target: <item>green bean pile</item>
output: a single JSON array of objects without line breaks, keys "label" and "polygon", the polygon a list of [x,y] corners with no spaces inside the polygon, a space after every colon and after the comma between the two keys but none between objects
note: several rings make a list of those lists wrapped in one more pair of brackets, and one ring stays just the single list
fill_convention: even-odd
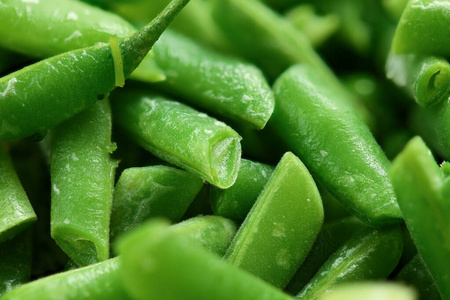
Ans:
[{"label": "green bean pile", "polygon": [[0,299],[43,299],[286,300],[298,298],[309,300],[379,300],[450,299],[450,161],[450,53],[450,2],[446,0],[340,0],[0,0]]}]

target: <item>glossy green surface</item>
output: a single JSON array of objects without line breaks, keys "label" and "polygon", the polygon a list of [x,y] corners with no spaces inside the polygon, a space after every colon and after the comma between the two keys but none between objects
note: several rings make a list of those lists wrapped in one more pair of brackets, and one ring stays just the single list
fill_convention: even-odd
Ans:
[{"label": "glossy green surface", "polygon": [[389,223],[396,223],[401,221],[401,213],[391,184],[387,172],[389,162],[367,127],[357,115],[353,107],[333,89],[325,83],[312,67],[305,65],[298,65],[290,68],[275,82],[274,89],[276,100],[276,107],[271,121],[279,136],[283,138],[290,148],[301,158],[311,171],[333,196],[355,215],[371,225],[383,225]]},{"label": "glossy green surface", "polygon": [[381,279],[385,278],[390,274],[397,264],[401,254],[402,248],[402,234],[399,226],[381,229],[367,228],[355,234],[334,253],[317,272],[313,279],[306,286],[296,297],[304,299],[320,299],[321,296],[331,291],[336,284],[356,280]]},{"label": "glossy green surface", "polygon": [[394,53],[408,53],[434,55],[450,57],[450,41],[449,32],[450,20],[448,16],[450,12],[450,6],[448,0],[412,0],[408,2],[399,21],[398,26],[392,44],[392,49]]},{"label": "glossy green surface", "polygon": [[218,53],[200,45],[190,39],[172,31],[166,31],[155,45],[153,49],[155,62],[165,75],[167,79],[157,84],[164,90],[182,97],[187,102],[211,112],[249,124],[258,129],[262,129],[270,118],[274,108],[274,99],[273,94],[261,71],[254,66],[241,60]]},{"label": "glossy green surface", "polygon": [[417,293],[413,288],[400,284],[384,282],[373,282],[369,281],[367,282],[358,282],[345,284],[336,288],[330,293],[318,298],[321,300],[376,300],[415,300],[419,299]]},{"label": "glossy green surface", "polygon": [[413,95],[416,101],[420,106],[425,107],[436,104],[448,99],[450,92],[450,65],[445,59],[432,56],[406,55],[396,54],[390,53],[387,62],[386,69],[387,77],[401,87],[405,88],[409,93]]},{"label": "glossy green surface", "polygon": [[0,243],[0,296],[1,296],[16,286],[24,283],[28,281],[30,276],[31,262],[31,245],[29,232],[25,232],[9,240]]},{"label": "glossy green surface", "polygon": [[354,217],[350,217],[330,223],[326,224],[325,223],[308,255],[291,280],[285,290],[290,293],[296,294],[302,290],[314,276],[331,255],[345,242],[355,233],[365,227],[363,223]]},{"label": "glossy green surface", "polygon": [[242,222],[246,217],[269,179],[275,167],[241,158],[241,164],[236,182],[229,189],[222,189],[212,186],[211,189],[211,205],[215,214],[232,219],[238,222]]},{"label": "glossy green surface", "polygon": [[149,166],[151,167],[133,168],[126,169],[122,172],[114,190],[114,196],[111,215],[111,240],[125,232],[133,228],[149,218],[158,216],[167,218],[174,222],[178,222],[182,217],[204,184],[201,179],[185,171],[166,166]]},{"label": "glossy green surface", "polygon": [[79,266],[83,266],[109,259],[109,236],[110,216],[113,192],[115,163],[111,160],[110,153],[115,149],[111,142],[111,117],[108,102],[105,100],[96,104],[91,108],[60,124],[53,130],[51,138],[51,176],[52,192],[51,215],[51,235],[59,245]]},{"label": "glossy green surface", "polygon": [[37,219],[36,215],[23,188],[15,171],[10,158],[3,144],[0,142],[0,221],[0,243],[15,236],[26,228]]},{"label": "glossy green surface", "polygon": [[[5,140],[23,137],[42,132],[94,104],[98,99],[102,99],[115,88],[115,73],[110,46],[106,43],[69,52],[43,60],[4,77],[0,78],[0,140]],[[125,79],[129,77],[131,73],[138,65],[170,22],[189,0],[174,0],[157,18],[138,32],[120,43],[120,47],[123,58]]]},{"label": "glossy green surface", "polygon": [[239,229],[233,242],[224,257],[227,262],[244,270],[280,288],[285,287],[305,258],[313,245],[323,223],[323,209],[321,199],[314,181],[305,166],[294,154],[287,152],[282,158],[273,173],[254,205]]},{"label": "glossy green surface", "polygon": [[406,265],[402,269],[396,277],[396,281],[397,280],[411,284],[416,287],[420,295],[421,299],[434,300],[438,300],[442,299],[437,288],[436,284],[427,267],[423,261],[419,254],[416,254],[412,260]]},{"label": "glossy green surface", "polygon": [[[264,282],[237,268],[221,260],[219,256],[208,252],[197,245],[193,244],[190,240],[169,231],[166,224],[159,222],[152,222],[130,233],[122,239],[118,247],[123,262],[122,277],[127,291],[136,299],[158,299],[173,300],[177,299],[194,300],[225,300],[234,299],[287,300],[292,298]],[[177,284],[172,284],[175,280]]]},{"label": "glossy green surface", "polygon": [[132,90],[124,90],[111,96],[112,102],[113,114],[116,122],[130,133],[139,144],[160,158],[184,169],[221,188],[228,188],[235,182],[240,164],[241,147],[240,143],[241,137],[231,128],[219,121],[182,104],[154,94]]},{"label": "glossy green surface", "polygon": [[433,276],[444,299],[450,297],[450,275],[448,271],[450,267],[450,226],[448,221],[450,214],[449,197],[444,188],[444,174],[435,161],[431,152],[420,137],[414,137],[394,161],[390,174],[406,224],[417,249]]}]

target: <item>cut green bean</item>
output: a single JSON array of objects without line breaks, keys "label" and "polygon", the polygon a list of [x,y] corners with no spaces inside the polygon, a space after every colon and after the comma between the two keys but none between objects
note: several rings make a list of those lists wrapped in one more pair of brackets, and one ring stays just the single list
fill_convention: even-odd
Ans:
[{"label": "cut green bean", "polygon": [[440,300],[442,299],[436,284],[427,267],[420,256],[420,254],[416,254],[412,260],[406,265],[402,269],[396,277],[396,279],[413,285],[418,291],[421,299],[434,300]]},{"label": "cut green bean", "polygon": [[249,124],[258,129],[262,129],[270,118],[274,107],[274,99],[273,94],[261,71],[255,67],[243,61],[217,53],[199,45],[188,38],[168,30],[161,37],[154,47],[154,59],[158,66],[166,74],[166,79],[156,85],[167,91],[183,97],[185,101],[209,111]]},{"label": "cut green bean", "polygon": [[10,157],[6,151],[5,146],[0,141],[0,221],[0,242],[12,238],[21,232],[37,219],[36,215],[21,184],[12,164]]},{"label": "cut green bean", "polygon": [[241,137],[232,129],[223,123],[180,103],[168,100],[161,96],[132,90],[115,93],[112,97],[112,106],[115,119],[119,125],[128,131],[139,144],[160,158],[184,169],[221,188],[228,188],[235,182],[240,164],[241,147],[240,143]]},{"label": "cut green bean", "polygon": [[116,163],[111,160],[110,153],[115,149],[111,142],[111,118],[108,101],[103,101],[95,104],[94,106],[57,126],[52,133],[51,140],[51,169],[52,193],[51,216],[51,235],[60,246],[78,265],[83,266],[109,259],[109,230],[112,196]]},{"label": "cut green bean", "polygon": [[354,217],[350,217],[330,223],[324,225],[304,262],[296,272],[286,289],[289,293],[296,294],[302,290],[314,276],[320,268],[335,251],[355,233],[365,227],[363,223]]},{"label": "cut green bean", "polygon": [[7,241],[0,243],[0,297],[16,286],[24,283],[29,280],[31,268],[31,244],[29,230]]},{"label": "cut green bean", "polygon": [[448,202],[449,197],[444,193],[444,174],[435,161],[431,152],[420,137],[414,137],[394,161],[390,174],[406,224],[418,251],[428,267],[444,299],[450,297],[450,275],[448,271],[450,267],[450,227],[449,223],[450,209]]},{"label": "cut green bean", "polygon": [[[123,237],[118,246],[119,253],[122,260],[122,278],[127,291],[136,299],[158,299],[173,300],[177,299],[194,300],[208,300],[212,299],[219,300],[242,299],[277,300],[287,300],[292,298],[282,292],[245,272],[226,263],[217,256],[194,244],[190,240],[169,231],[166,224],[153,221]],[[177,284],[172,284],[175,279]]]},{"label": "cut green bean", "polygon": [[416,291],[412,288],[400,284],[385,282],[357,282],[353,283],[350,283],[339,286],[330,293],[318,298],[321,300],[362,300],[360,299],[369,300],[418,300]]},{"label": "cut green bean", "polygon": [[302,158],[311,171],[333,196],[355,215],[371,225],[401,222],[401,213],[396,201],[395,195],[387,173],[389,162],[367,127],[358,117],[352,107],[330,89],[315,72],[315,69],[307,65],[297,65],[285,72],[277,81],[274,86],[274,90],[276,97],[276,109],[271,120],[280,137]]},{"label": "cut green bean", "polygon": [[406,53],[444,56],[448,57],[450,54],[450,49],[449,28],[450,22],[448,16],[450,12],[450,7],[447,0],[411,0],[407,4],[399,21],[398,26],[392,44],[392,49],[394,53],[401,54],[408,54]]},{"label": "cut green bean", "polygon": [[0,140],[5,140],[23,137],[45,131],[90,106],[113,90],[116,86],[115,77],[115,72],[122,72],[127,79],[144,57],[170,22],[189,0],[173,0],[169,6],[155,19],[145,27],[119,43],[123,62],[123,70],[115,70],[110,45],[102,43],[88,48],[79,49],[46,59],[4,77],[0,78]]},{"label": "cut green bean", "polygon": [[320,299],[321,296],[331,291],[336,284],[355,280],[378,279],[386,278],[392,271],[398,262],[402,251],[402,234],[399,226],[394,226],[396,227],[380,229],[367,228],[355,234],[336,251],[325,263],[318,271],[312,280],[308,284],[296,297],[306,299]]},{"label": "cut green bean", "polygon": [[228,263],[239,267],[277,287],[285,287],[308,254],[319,232],[323,222],[323,209],[321,199],[314,181],[305,166],[294,154],[287,152],[282,158],[239,230],[233,242],[224,257]]},{"label": "cut green bean", "polygon": [[386,69],[387,77],[395,82],[399,86],[404,88],[412,95],[420,106],[425,107],[437,104],[449,98],[450,94],[450,64],[444,59],[431,56],[405,55],[390,53],[387,62]]},{"label": "cut green bean", "polygon": [[244,159],[242,159],[241,164],[236,182],[229,188],[224,190],[213,186],[211,188],[211,202],[212,208],[215,214],[232,219],[238,222],[242,222],[246,217],[249,212],[256,201],[259,195],[268,181],[274,169],[272,166]]},{"label": "cut green bean", "polygon": [[151,166],[140,168],[130,168],[123,171],[114,189],[114,197],[111,216],[111,242],[118,236],[140,224],[145,220],[152,217],[165,217],[174,222],[178,222],[182,217],[204,184],[201,179],[185,171],[166,166]]}]

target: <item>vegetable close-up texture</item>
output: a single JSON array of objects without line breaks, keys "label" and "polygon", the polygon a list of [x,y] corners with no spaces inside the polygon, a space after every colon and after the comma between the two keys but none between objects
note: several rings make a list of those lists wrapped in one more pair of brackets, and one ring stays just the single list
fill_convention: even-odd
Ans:
[{"label": "vegetable close-up texture", "polygon": [[450,83],[450,0],[44,0],[0,0],[0,300],[95,300],[100,299],[147,300],[450,300]]}]

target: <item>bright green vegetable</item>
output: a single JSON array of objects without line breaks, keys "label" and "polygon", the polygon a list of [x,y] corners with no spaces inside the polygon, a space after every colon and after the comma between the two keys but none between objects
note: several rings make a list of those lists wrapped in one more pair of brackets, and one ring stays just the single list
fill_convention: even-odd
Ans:
[{"label": "bright green vegetable", "polygon": [[58,244],[79,266],[83,266],[109,259],[109,238],[110,216],[113,192],[114,174],[116,163],[111,160],[110,153],[115,149],[111,142],[111,116],[107,100],[97,103],[92,107],[57,126],[52,133],[51,140],[51,169],[52,193],[51,216],[51,234]]},{"label": "bright green vegetable", "polygon": [[396,198],[387,173],[389,162],[364,123],[359,119],[354,110],[335,90],[322,81],[321,77],[316,73],[314,68],[308,65],[297,65],[287,70],[275,83],[274,90],[276,97],[276,107],[271,121],[277,132],[295,153],[299,155],[311,171],[333,196],[355,215],[370,224],[375,225],[400,222],[401,218],[401,212],[396,202]]},{"label": "bright green vegetable", "polygon": [[149,93],[131,90],[125,91],[112,95],[112,106],[115,119],[118,124],[129,132],[139,144],[160,158],[184,169],[221,188],[228,188],[235,182],[240,164],[241,147],[240,143],[241,137],[232,129],[223,123],[178,102],[168,100],[164,97]]},{"label": "bright green vegetable", "polygon": [[127,290],[135,299],[158,299],[173,300],[177,299],[194,300],[206,300],[212,299],[219,300],[238,299],[287,300],[292,298],[271,286],[243,271],[238,269],[223,261],[217,256],[194,244],[190,240],[169,231],[166,224],[154,221],[124,236],[117,247],[122,260],[122,279]]},{"label": "bright green vegetable", "polygon": [[31,267],[31,247],[29,231],[27,231],[7,241],[0,243],[0,296],[1,296],[16,286],[24,283],[29,280]]},{"label": "bright green vegetable", "polygon": [[296,297],[306,299],[320,299],[321,296],[331,291],[336,284],[355,280],[376,279],[386,278],[390,274],[397,264],[401,254],[402,246],[402,236],[400,226],[395,227],[380,229],[367,228],[355,234],[334,253],[317,272],[315,276]]},{"label": "bright green vegetable", "polygon": [[[56,125],[95,103],[98,99],[102,99],[115,88],[115,73],[111,49],[108,44],[101,44],[91,47],[72,51],[44,60],[8,75],[0,79],[0,141],[28,136],[38,132],[42,132]],[[122,56],[124,77],[128,78],[133,70],[135,69],[170,22],[189,0],[174,0],[159,16],[140,31],[120,42],[120,49]]]},{"label": "bright green vegetable", "polygon": [[267,165],[260,163],[251,161],[246,159],[242,159],[241,164],[236,182],[229,188],[224,190],[213,186],[211,188],[211,202],[212,208],[215,214],[229,218],[239,222],[244,220],[256,201],[259,195],[268,181],[274,169],[272,166]]},{"label": "bright green vegetable", "polygon": [[450,207],[448,203],[449,195],[446,188],[446,182],[444,174],[435,161],[430,151],[420,137],[414,137],[394,161],[390,173],[395,190],[397,194],[400,207],[407,226],[418,251],[429,269],[444,299],[450,297],[450,275],[448,271],[450,267],[450,226],[448,220],[450,213]]},{"label": "bright green vegetable", "polygon": [[395,54],[419,54],[443,56],[449,57],[450,53],[450,39],[448,34],[450,22],[448,15],[450,12],[450,7],[447,0],[410,0],[406,6],[400,19],[398,25],[395,35],[392,42],[392,49]]},{"label": "bright green vegetable", "polygon": [[166,166],[151,166],[149,167],[125,169],[121,174],[114,191],[114,197],[111,216],[111,241],[121,234],[133,228],[149,218],[158,216],[167,218],[175,223],[179,221],[202,187],[203,183],[201,179],[192,175],[185,171]]},{"label": "bright green vegetable", "polygon": [[37,219],[36,215],[21,184],[13,167],[12,163],[4,145],[0,142],[0,221],[0,242],[12,238],[21,232]]},{"label": "bright green vegetable", "polygon": [[386,69],[387,77],[392,80],[398,85],[405,88],[409,93],[413,95],[417,103],[422,107],[426,107],[437,104],[449,98],[450,92],[450,64],[444,59],[431,56],[405,55],[390,53],[387,62]]},{"label": "bright green vegetable", "polygon": [[369,300],[416,300],[418,299],[416,291],[412,288],[400,284],[375,282],[355,282],[336,287],[332,292],[321,297],[320,300],[358,300],[362,299]]},{"label": "bright green vegetable", "polygon": [[285,287],[305,258],[310,250],[319,232],[323,222],[323,209],[321,199],[315,183],[307,169],[299,159],[288,151],[282,158],[273,173],[239,230],[234,240],[224,257],[229,263],[247,271],[277,287]]}]

